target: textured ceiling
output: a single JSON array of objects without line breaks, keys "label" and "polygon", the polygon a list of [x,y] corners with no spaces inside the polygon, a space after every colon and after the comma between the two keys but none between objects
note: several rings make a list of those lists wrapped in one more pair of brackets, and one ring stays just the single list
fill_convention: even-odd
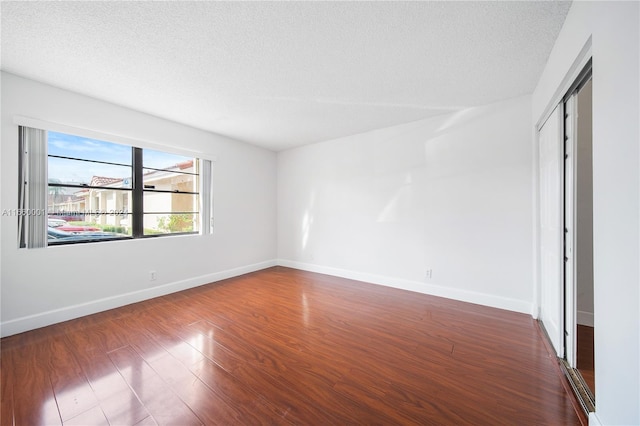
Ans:
[{"label": "textured ceiling", "polygon": [[354,134],[532,93],[569,8],[569,2],[108,2],[3,2],[1,6],[2,70],[276,150]]}]

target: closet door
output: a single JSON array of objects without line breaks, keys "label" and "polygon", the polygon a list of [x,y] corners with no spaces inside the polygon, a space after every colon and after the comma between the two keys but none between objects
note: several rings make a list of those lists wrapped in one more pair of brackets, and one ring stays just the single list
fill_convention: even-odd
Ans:
[{"label": "closet door", "polygon": [[540,319],[558,356],[564,358],[563,291],[563,165],[563,107],[559,104],[539,130],[539,160],[540,240]]}]

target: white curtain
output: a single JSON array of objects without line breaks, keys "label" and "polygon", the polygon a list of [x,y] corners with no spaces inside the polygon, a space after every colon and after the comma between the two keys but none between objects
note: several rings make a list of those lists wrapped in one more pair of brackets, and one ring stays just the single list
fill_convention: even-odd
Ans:
[{"label": "white curtain", "polygon": [[20,176],[19,189],[19,207],[18,222],[19,244],[20,248],[39,248],[47,246],[47,196],[48,192],[47,155],[47,132],[43,130],[20,126],[19,131],[19,142],[20,146],[19,171]]},{"label": "white curtain", "polygon": [[200,211],[201,223],[201,234],[209,234],[213,233],[213,206],[212,187],[213,189],[212,180],[212,161],[208,160],[200,159],[201,164],[200,171],[200,178],[201,182],[200,197],[201,207]]}]

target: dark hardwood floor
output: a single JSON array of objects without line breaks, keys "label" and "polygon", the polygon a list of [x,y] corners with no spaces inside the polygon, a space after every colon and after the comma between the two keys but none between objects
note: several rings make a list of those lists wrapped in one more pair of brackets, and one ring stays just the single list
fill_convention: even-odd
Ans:
[{"label": "dark hardwood floor", "polygon": [[580,373],[593,394],[595,396],[595,381],[594,342],[594,328],[578,324],[577,329],[577,368]]},{"label": "dark hardwood floor", "polygon": [[266,270],[2,339],[1,344],[1,425],[189,425],[193,424],[220,425],[300,424],[304,425],[391,424],[444,425],[576,425],[581,423],[535,320],[526,315],[276,266]]}]

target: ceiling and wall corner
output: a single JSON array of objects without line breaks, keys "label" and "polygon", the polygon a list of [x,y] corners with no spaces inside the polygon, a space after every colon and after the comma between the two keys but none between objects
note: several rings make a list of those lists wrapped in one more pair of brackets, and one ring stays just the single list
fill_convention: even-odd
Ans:
[{"label": "ceiling and wall corner", "polygon": [[[532,93],[532,123],[537,123],[572,63],[589,38],[593,36],[594,76],[594,221],[595,266],[596,328],[597,415],[592,414],[591,421],[603,424],[640,424],[640,377],[639,196],[638,102],[639,2],[481,2],[61,2],[1,2],[1,67],[3,71],[276,151],[287,150],[279,156],[299,155],[290,147],[328,140],[421,120]],[[274,253],[274,230],[262,237],[260,249],[248,252],[256,238],[237,212],[247,213],[264,191],[263,174],[271,179],[266,185],[272,194],[281,171],[272,154],[231,141],[223,142],[202,133],[138,113],[122,112],[139,133],[187,132],[186,144],[211,143],[211,151],[225,150],[226,169],[219,170],[228,183],[242,177],[248,157],[259,167],[246,183],[239,202],[236,188],[226,184],[222,204],[231,203],[224,216],[232,226],[219,242],[192,241],[188,251],[201,254],[189,260],[195,269],[214,258],[220,270],[263,261]],[[26,284],[41,286],[32,289],[19,279],[9,291],[3,278],[1,302],[23,307],[50,301],[28,295],[52,292],[46,268],[64,257],[61,252],[34,252],[18,260],[15,247],[2,238],[2,275],[42,274]],[[139,266],[129,262],[127,269],[110,271],[88,287],[85,278],[66,284],[66,293],[56,290],[57,306],[35,306],[18,314],[31,317],[51,309],[55,314],[69,304],[65,295],[84,296],[90,301],[131,290],[111,289],[115,274],[122,273],[122,285],[136,284],[136,277],[125,276],[126,271],[142,272]],[[57,114],[59,98],[75,111],[92,104],[86,113],[114,123],[121,112],[109,105],[83,97],[53,88],[42,89],[52,103],[38,107]],[[14,147],[3,85],[2,206],[15,204]],[[255,230],[276,222],[275,197],[262,197],[270,219],[254,214]],[[151,249],[147,259],[156,261],[177,244],[168,238]],[[94,248],[102,254],[124,259],[129,252],[105,243]],[[66,246],[81,257],[88,272],[95,263],[94,256]],[[194,272],[186,266],[167,279],[178,282]],[[10,106],[23,105],[26,100],[14,90]],[[3,236],[16,234],[3,217]],[[395,211],[385,208],[383,218]],[[31,268],[33,259],[41,268]]]},{"label": "ceiling and wall corner", "polygon": [[[0,126],[2,162],[0,169],[2,184],[0,195],[0,226],[4,238],[0,239],[1,258],[0,285],[0,336],[6,336],[212,282],[275,265],[276,249],[276,153],[261,148],[48,85],[0,71],[2,87]],[[46,122],[62,123],[110,136],[128,135],[129,140],[152,141],[165,146],[179,139],[183,149],[202,154],[204,158],[216,156],[220,159],[213,165],[214,229],[212,235],[187,235],[159,238],[113,241],[90,244],[76,244],[40,249],[19,249],[17,243],[17,217],[9,212],[18,208],[18,126],[13,120],[17,117],[37,117]],[[155,280],[149,281],[150,270],[155,272]]]},{"label": "ceiling and wall corner", "polygon": [[570,2],[137,2],[6,2],[2,2],[2,67],[4,71],[277,151],[300,145],[352,135],[529,94],[533,91],[569,8]]},{"label": "ceiling and wall corner", "polygon": [[[14,114],[135,137],[168,140],[218,156],[217,238],[193,243],[205,245],[191,261],[193,268],[171,268],[165,279],[172,283],[191,283],[239,266],[275,261],[278,237],[282,232],[275,189],[283,174],[274,152],[321,141],[368,140],[372,133],[394,134],[399,125],[422,128],[424,122],[443,121],[434,132],[451,132],[465,123],[475,123],[490,135],[499,126],[480,113],[489,105],[521,99],[533,90],[568,9],[568,2],[375,3],[59,2],[1,2],[1,15],[3,103],[2,184],[1,205],[12,207],[17,199],[15,163],[14,124]],[[3,322],[29,317],[49,321],[48,313],[65,311],[69,305],[88,306],[106,298],[113,302],[139,287],[148,268],[127,258],[128,250],[117,251],[118,246],[102,245],[91,250],[116,256],[127,266],[103,275],[88,288],[82,275],[60,287],[50,287],[36,277],[67,252],[83,250],[66,246],[64,251],[18,253],[11,240],[4,240],[2,248],[3,306],[19,307],[14,311],[3,309]],[[412,155],[428,132],[416,131],[411,141],[399,139],[400,144],[411,149],[399,153],[391,140],[373,147],[363,144],[363,158],[390,159],[388,167],[425,158],[431,151]],[[468,161],[475,162],[474,151],[491,166],[526,141],[518,136],[513,144],[505,134],[489,140],[485,150],[474,131],[457,142],[477,142],[462,154]],[[501,306],[525,312],[530,301],[517,290],[501,296],[496,283],[483,290],[510,302],[496,301]],[[380,211],[380,225],[393,230],[392,217],[407,213],[404,194]],[[455,297],[461,290],[478,295],[478,288],[460,288],[461,277],[445,282]],[[519,201],[519,212],[508,220],[518,222],[531,212]],[[15,234],[13,221],[2,218],[3,235]],[[44,266],[25,278],[26,266],[35,259]],[[166,257],[179,240],[168,239],[160,244]],[[398,262],[374,273],[388,276],[396,274]],[[229,249],[249,240],[259,240],[251,249]],[[416,216],[410,226],[419,230],[428,218]],[[56,297],[34,299],[28,296],[55,291]],[[159,250],[154,245],[146,256],[152,264]],[[523,121],[510,119],[509,128],[523,129]],[[404,279],[414,282],[423,273],[414,271]],[[507,178],[498,185],[514,185],[520,180]],[[436,265],[436,278],[441,283],[443,267]],[[454,143],[442,145],[446,152],[457,149]],[[97,262],[88,262],[83,267],[94,270]],[[374,191],[369,194],[379,202],[383,197]],[[259,149],[237,141],[245,141],[266,149]],[[473,284],[477,287],[489,280],[484,278]],[[25,292],[25,284],[39,288]],[[114,280],[122,284],[117,289],[110,285]],[[454,156],[444,158],[459,166]],[[389,156],[377,152],[383,146]]]}]

